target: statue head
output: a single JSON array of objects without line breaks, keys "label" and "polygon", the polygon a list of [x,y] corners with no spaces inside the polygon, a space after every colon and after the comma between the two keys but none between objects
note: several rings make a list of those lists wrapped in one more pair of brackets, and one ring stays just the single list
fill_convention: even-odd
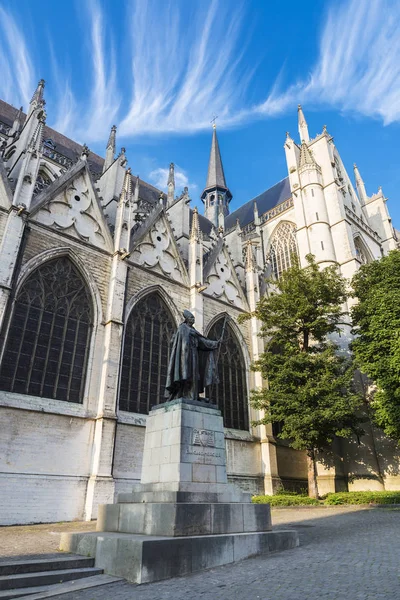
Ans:
[{"label": "statue head", "polygon": [[193,325],[195,320],[195,318],[193,314],[189,311],[188,310],[184,310],[183,313],[184,321],[190,325]]}]

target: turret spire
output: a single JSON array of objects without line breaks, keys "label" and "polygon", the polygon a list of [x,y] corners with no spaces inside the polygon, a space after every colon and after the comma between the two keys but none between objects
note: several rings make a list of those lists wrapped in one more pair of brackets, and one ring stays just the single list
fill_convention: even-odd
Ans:
[{"label": "turret spire", "polygon": [[311,151],[308,147],[305,141],[303,141],[301,145],[300,155],[299,160],[299,168],[300,168],[307,164],[316,166],[316,163]]},{"label": "turret spire", "polygon": [[44,92],[45,83],[44,79],[41,79],[38,83],[37,87],[33,95],[30,104],[32,105],[34,102],[36,106],[44,102],[44,96],[43,98]]},{"label": "turret spire", "polygon": [[44,127],[46,119],[46,115],[44,111],[38,119],[38,122],[32,136],[28,147],[28,151],[34,152],[38,152],[41,150],[43,139],[44,131]]},{"label": "turret spire", "polygon": [[220,150],[216,131],[215,122],[213,128],[211,150],[209,160],[206,186],[202,194],[201,198],[205,205],[205,214],[210,221],[217,227],[219,224],[219,216],[221,212],[220,206],[224,217],[229,214],[229,203],[232,198],[232,195],[226,183]]},{"label": "turret spire", "polygon": [[167,185],[168,187],[167,204],[169,205],[174,201],[175,193],[175,184],[174,167],[174,163],[171,162],[169,168],[169,172]]},{"label": "turret spire", "polygon": [[106,156],[103,167],[103,173],[109,168],[114,161],[115,156],[116,144],[116,132],[117,128],[114,124],[111,129],[106,149]]},{"label": "turret spire", "polygon": [[190,240],[193,241],[198,241],[200,238],[200,227],[199,225],[198,210],[196,206],[193,210],[192,223],[192,225],[190,235]]},{"label": "turret spire", "polygon": [[300,142],[309,142],[309,137],[308,128],[301,105],[299,103],[298,108],[298,127],[300,138]]},{"label": "turret spire", "polygon": [[354,162],[354,173],[356,182],[356,186],[360,201],[362,205],[366,203],[368,199],[368,197],[366,191],[365,185],[358,169],[357,165]]}]

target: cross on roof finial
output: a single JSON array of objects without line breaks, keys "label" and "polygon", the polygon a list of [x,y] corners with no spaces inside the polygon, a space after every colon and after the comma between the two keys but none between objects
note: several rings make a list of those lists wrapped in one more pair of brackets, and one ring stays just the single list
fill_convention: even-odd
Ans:
[{"label": "cross on roof finial", "polygon": [[218,115],[215,115],[215,113],[211,121],[210,121],[212,124],[214,130],[216,128],[216,124],[215,122],[218,117]]}]

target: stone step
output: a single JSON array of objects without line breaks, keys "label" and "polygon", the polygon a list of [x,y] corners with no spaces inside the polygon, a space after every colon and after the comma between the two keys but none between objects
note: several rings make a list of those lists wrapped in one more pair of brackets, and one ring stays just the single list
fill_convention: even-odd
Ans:
[{"label": "stone step", "polygon": [[11,575],[0,576],[0,590],[9,590],[32,587],[40,585],[48,585],[92,576],[102,574],[103,570],[99,568],[90,567],[88,568],[82,568],[55,570],[44,571],[33,573],[19,573]]},{"label": "stone step", "polygon": [[254,556],[295,548],[300,544],[297,531],[276,530],[278,531],[178,537],[151,536],[117,533],[70,533],[61,535],[61,549],[77,553],[90,554],[96,557],[95,564],[109,574],[122,577],[132,583],[143,584],[184,575],[235,562]]},{"label": "stone step", "polygon": [[36,558],[30,559],[29,557],[21,558],[20,560],[13,558],[8,559],[4,557],[0,562],[0,577],[2,576],[27,573],[35,573],[45,571],[61,570],[94,567],[94,562],[93,558],[69,555],[65,556],[61,555],[51,555],[51,558]]},{"label": "stone step", "polygon": [[121,578],[105,574],[101,574],[73,581],[67,581],[63,583],[10,590],[0,591],[0,600],[12,600],[18,598],[25,598],[29,600],[39,600],[47,598],[58,597],[68,593],[71,593],[97,587],[104,586],[121,581]]}]

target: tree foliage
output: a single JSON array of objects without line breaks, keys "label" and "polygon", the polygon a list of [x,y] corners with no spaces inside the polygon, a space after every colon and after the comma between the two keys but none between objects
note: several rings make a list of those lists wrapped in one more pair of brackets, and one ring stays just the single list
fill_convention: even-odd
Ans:
[{"label": "tree foliage", "polygon": [[358,435],[362,433],[356,413],[361,403],[361,398],[353,389],[353,367],[349,358],[338,352],[338,347],[326,337],[339,332],[345,316],[341,307],[347,298],[346,283],[334,265],[320,270],[312,255],[307,255],[307,268],[301,268],[297,263],[281,275],[279,280],[273,282],[274,291],[260,299],[254,314],[261,322],[261,335],[265,340],[265,350],[252,368],[261,372],[263,377],[268,383],[268,387],[252,392],[252,404],[265,412],[261,423],[282,422],[282,429],[279,437],[288,440],[291,447],[306,450],[308,457],[314,462],[314,485],[315,481],[315,463],[316,453],[328,450],[335,436],[347,437],[354,433]]},{"label": "tree foliage", "polygon": [[379,260],[362,266],[353,279],[352,286],[358,302],[352,309],[353,332],[356,336],[352,346],[358,367],[378,386],[372,397],[371,404],[376,422],[388,436],[400,441],[400,250],[395,250]]}]

